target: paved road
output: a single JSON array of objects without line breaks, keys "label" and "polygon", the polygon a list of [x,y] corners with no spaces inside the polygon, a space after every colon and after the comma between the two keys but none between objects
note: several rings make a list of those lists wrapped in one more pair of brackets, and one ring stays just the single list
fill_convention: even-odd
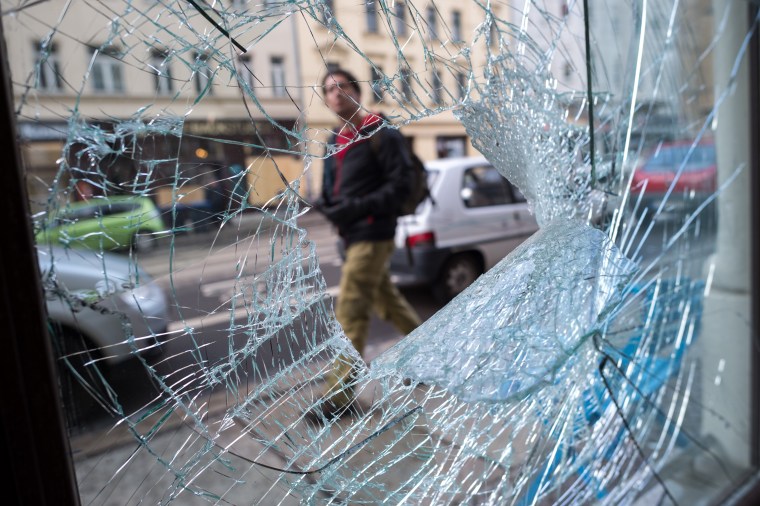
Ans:
[{"label": "paved road", "polygon": [[[217,363],[227,357],[231,346],[240,346],[248,337],[242,329],[230,330],[234,324],[242,326],[248,317],[248,307],[244,304],[232,307],[233,294],[250,301],[254,290],[261,293],[260,273],[274,261],[281,259],[280,243],[270,244],[272,227],[282,227],[281,223],[265,219],[259,214],[248,214],[243,219],[230,222],[218,230],[163,239],[155,250],[140,257],[139,262],[163,287],[170,298],[171,310],[170,338],[161,357],[152,363],[158,375],[178,377],[177,373],[201,361],[206,365]],[[307,238],[315,244],[318,261],[327,286],[327,294],[332,297],[337,296],[341,261],[336,248],[337,237],[331,226],[317,213],[309,213],[298,221],[307,231]],[[156,387],[139,363],[132,362],[121,365],[109,372],[111,382],[127,412],[137,410],[148,402],[155,393]],[[685,240],[671,248],[667,259],[660,258],[650,276],[662,271],[662,266],[675,266],[680,258],[687,257],[696,277],[702,263],[693,261],[695,256],[705,259],[714,249],[714,231],[702,230],[699,236]],[[393,327],[377,318],[373,318],[365,358],[369,361],[396,342],[401,337]],[[663,241],[675,233],[672,225],[662,224],[652,229],[646,242],[629,250],[629,255],[643,258],[640,265],[645,266],[661,252]],[[423,318],[428,318],[441,308],[424,288],[404,291]],[[272,361],[275,351],[257,353],[257,367],[264,367]],[[192,336],[187,335],[186,328],[193,328]],[[297,354],[298,350],[289,350],[288,353]],[[282,235],[281,228],[277,231],[278,237]]]},{"label": "paved road", "polygon": [[[254,291],[263,292],[265,288],[260,275],[272,263],[281,259],[278,242],[272,249],[269,239],[278,223],[265,219],[259,214],[250,214],[217,230],[162,239],[154,250],[138,257],[139,264],[152,275],[167,293],[171,307],[169,336],[161,356],[150,360],[158,376],[180,378],[178,371],[188,370],[201,361],[206,365],[219,363],[227,357],[231,346],[240,348],[249,337],[244,330],[251,304],[232,303],[241,299],[250,301]],[[341,260],[336,247],[337,237],[332,227],[318,214],[310,213],[297,222],[307,230],[307,239],[315,244],[319,266],[325,280],[329,297],[337,297]],[[157,388],[138,361],[131,361],[108,370],[109,380],[126,412],[138,410],[154,396]],[[403,337],[388,323],[373,316],[365,358],[369,361]],[[404,290],[407,296],[423,318],[427,318],[441,308],[426,289]],[[270,364],[276,351],[272,349],[260,349],[256,357],[257,367],[264,368]],[[289,354],[297,355],[299,350],[287,350]],[[193,328],[192,336],[187,334],[186,328]]]},{"label": "paved road", "polygon": [[[231,326],[231,314],[236,323],[245,322],[250,309],[242,305],[232,309],[233,294],[249,294],[253,289],[261,292],[265,289],[259,275],[274,262],[282,258],[277,244],[273,255],[269,241],[274,224],[255,215],[243,220],[228,224],[220,233],[210,232],[179,237],[173,245],[168,241],[140,260],[140,264],[162,285],[172,302],[170,332],[190,327],[199,331],[201,336],[213,340],[213,336],[226,331]],[[315,244],[319,265],[327,286],[326,293],[332,297],[338,296],[341,260],[336,247],[337,237],[333,228],[318,213],[310,213],[298,221],[307,231],[307,239]],[[405,291],[423,317],[428,317],[441,308],[424,289]],[[374,317],[371,330],[372,345],[376,342],[397,339],[398,333],[388,324]],[[214,354],[212,344],[208,353],[214,357],[227,355],[226,348]],[[259,229],[259,238],[254,237]]]}]

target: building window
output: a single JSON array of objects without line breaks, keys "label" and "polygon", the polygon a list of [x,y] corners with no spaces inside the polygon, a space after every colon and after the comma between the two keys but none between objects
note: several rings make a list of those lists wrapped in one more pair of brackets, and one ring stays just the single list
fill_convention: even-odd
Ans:
[{"label": "building window", "polygon": [[272,92],[274,96],[286,96],[285,79],[285,74],[284,57],[272,57],[270,61],[271,62],[272,84],[273,89]]},{"label": "building window", "polygon": [[456,10],[452,12],[452,29],[451,27],[452,35],[452,41],[462,41],[461,13]]},{"label": "building window", "polygon": [[60,73],[57,50],[56,46],[51,43],[47,44],[43,42],[37,45],[36,64],[37,65],[38,79],[37,90],[49,92],[57,92],[62,90],[62,81]]},{"label": "building window", "polygon": [[367,0],[366,5],[367,31],[371,33],[378,33],[378,25],[377,4],[375,0]]},{"label": "building window", "polygon": [[398,2],[395,5],[396,27],[396,35],[401,36],[406,35],[407,31],[406,18],[406,7],[404,3]]},{"label": "building window", "polygon": [[466,97],[467,85],[465,74],[461,72],[459,72],[456,77],[457,81],[458,89],[458,98],[461,100]]},{"label": "building window", "polygon": [[236,69],[238,76],[239,83],[245,87],[248,93],[253,94],[255,87],[255,81],[253,71],[253,67],[252,58],[249,53],[239,56],[236,62]]},{"label": "building window", "polygon": [[412,97],[412,93],[411,72],[409,68],[405,68],[400,70],[400,75],[402,90],[403,95],[406,100],[411,101]]},{"label": "building window", "polygon": [[172,82],[170,66],[168,62],[168,53],[161,51],[152,51],[150,58],[150,66],[154,74],[154,81],[156,92],[157,94],[162,95],[170,94],[173,90],[173,82]]},{"label": "building window", "polygon": [[463,136],[438,136],[436,139],[437,158],[464,157],[466,154],[466,149],[467,139]]},{"label": "building window", "polygon": [[435,138],[435,142],[436,150],[438,154],[438,158],[452,158],[465,156],[467,149],[467,137],[463,136],[440,136]]},{"label": "building window", "polygon": [[211,83],[214,74],[208,65],[209,54],[196,54],[195,85],[196,92],[199,96],[202,92],[210,96],[213,91],[213,87]]},{"label": "building window", "polygon": [[322,14],[322,20],[325,25],[329,25],[334,17],[334,4],[333,0],[326,0],[321,4]]},{"label": "building window", "polygon": [[439,105],[443,102],[442,89],[443,88],[441,76],[439,70],[434,70],[432,77],[432,95],[433,101],[435,105]]},{"label": "building window", "polygon": [[426,19],[428,27],[429,39],[438,39],[437,30],[437,12],[435,7],[431,5],[427,7],[426,14]]},{"label": "building window", "polygon": [[372,101],[377,104],[383,100],[383,86],[382,81],[383,77],[382,70],[373,66],[372,65],[371,70],[370,84],[372,91]]},{"label": "building window", "polygon": [[489,32],[490,46],[493,47],[498,45],[499,37],[499,32],[496,25],[495,21],[492,20],[489,26]]},{"label": "building window", "polygon": [[92,64],[90,79],[94,91],[98,93],[121,93],[125,91],[123,76],[122,62],[118,59],[118,50],[111,47],[109,48],[93,49],[92,52],[97,54]]}]

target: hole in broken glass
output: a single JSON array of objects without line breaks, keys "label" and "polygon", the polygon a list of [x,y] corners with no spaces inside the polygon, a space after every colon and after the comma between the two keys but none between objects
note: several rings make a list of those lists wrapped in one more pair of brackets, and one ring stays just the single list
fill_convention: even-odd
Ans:
[{"label": "hole in broken glass", "polygon": [[[116,328],[109,340],[77,339],[78,347],[62,346],[63,361],[90,353],[74,379],[97,393],[100,409],[107,412],[94,443],[78,438],[74,449],[94,454],[107,447],[118,465],[100,470],[98,456],[80,460],[83,496],[94,503],[128,495],[165,502],[193,495],[208,501],[249,502],[252,488],[266,490],[260,502],[279,502],[295,492],[304,502],[486,502],[631,503],[655,481],[673,501],[669,461],[701,453],[730,473],[698,431],[700,418],[725,419],[698,399],[698,341],[705,284],[702,263],[712,251],[715,235],[714,197],[722,190],[709,173],[694,181],[683,152],[660,177],[639,181],[640,165],[708,142],[714,109],[700,110],[707,102],[701,55],[725,28],[702,42],[689,38],[700,22],[690,6],[625,3],[614,16],[604,2],[579,3],[510,5],[475,2],[462,6],[379,1],[360,6],[362,23],[372,13],[373,35],[390,41],[381,58],[353,25],[350,7],[339,1],[126,3],[92,6],[20,4],[5,11],[4,21],[39,40],[28,77],[16,75],[22,136],[58,142],[46,155],[57,170],[38,194],[40,252],[54,229],[65,249],[85,245],[96,253],[86,260],[99,277],[89,286],[77,286],[59,269],[46,294],[60,303],[69,327]],[[394,128],[454,114],[475,146],[525,197],[542,229],[396,347],[378,356],[354,381],[366,407],[359,417],[321,425],[305,421],[333,356],[353,353],[334,319],[324,260],[327,250],[309,207],[322,152],[333,153],[318,87],[326,67],[361,61],[366,109],[381,107]],[[295,34],[316,65],[302,83],[289,63]],[[108,109],[141,77],[157,86],[142,103]],[[83,10],[109,25],[78,32],[70,24]],[[119,210],[112,201],[90,213],[90,205],[121,194],[140,199]],[[226,122],[223,107],[202,107],[223,100],[246,113]],[[113,434],[120,431],[131,452],[121,456]],[[156,469],[166,473],[137,486],[129,477],[147,478]],[[167,297],[163,307],[149,287],[161,287]],[[63,254],[72,265],[89,254]],[[586,51],[585,28],[596,45]],[[232,150],[245,154],[229,164]]]}]

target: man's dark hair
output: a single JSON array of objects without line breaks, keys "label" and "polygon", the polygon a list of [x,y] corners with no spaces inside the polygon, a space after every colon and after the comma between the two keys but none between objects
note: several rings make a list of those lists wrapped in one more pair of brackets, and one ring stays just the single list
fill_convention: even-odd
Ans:
[{"label": "man's dark hair", "polygon": [[324,77],[322,81],[322,88],[323,96],[326,92],[325,87],[325,83],[328,77],[337,75],[342,77],[346,79],[349,85],[361,96],[361,92],[357,78],[353,74],[346,70],[339,68],[334,68],[329,71]]}]

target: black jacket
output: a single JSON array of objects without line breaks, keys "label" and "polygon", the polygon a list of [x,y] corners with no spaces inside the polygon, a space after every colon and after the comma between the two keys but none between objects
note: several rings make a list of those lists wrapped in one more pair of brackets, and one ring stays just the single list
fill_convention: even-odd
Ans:
[{"label": "black jacket", "polygon": [[[400,205],[407,197],[413,183],[414,171],[406,141],[397,129],[385,128],[374,133],[375,138],[368,138],[353,142],[346,149],[341,170],[337,172],[337,162],[334,156],[325,159],[322,193],[322,211],[338,228],[340,234],[348,244],[359,241],[376,241],[392,239],[395,234],[396,222]],[[360,133],[367,136],[380,126],[373,124],[364,128]]]}]

